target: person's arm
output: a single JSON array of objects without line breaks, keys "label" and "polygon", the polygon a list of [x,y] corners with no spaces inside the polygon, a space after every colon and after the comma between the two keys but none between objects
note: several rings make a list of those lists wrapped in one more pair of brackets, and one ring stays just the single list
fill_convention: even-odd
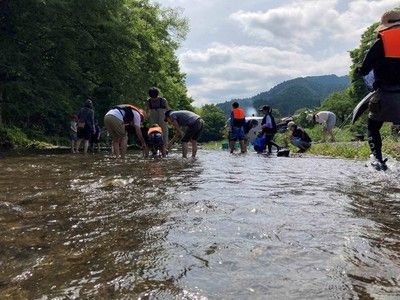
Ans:
[{"label": "person's arm", "polygon": [[95,128],[94,115],[94,110],[91,110],[90,113],[90,120],[93,132],[94,134],[96,130]]},{"label": "person's arm", "polygon": [[168,146],[167,148],[170,149],[173,145],[174,143],[178,141],[183,137],[183,133],[178,123],[175,119],[171,119],[171,122],[175,130],[175,134],[171,140],[169,141]]},{"label": "person's arm", "polygon": [[373,68],[376,61],[382,57],[384,56],[383,41],[379,38],[372,46],[367,53],[364,58],[362,64],[357,70],[358,74],[362,76],[366,76]]},{"label": "person's arm", "polygon": [[231,131],[234,126],[234,116],[233,112],[231,112],[230,119],[230,124],[229,122],[230,128]]},{"label": "person's arm", "polygon": [[138,138],[142,146],[142,149],[146,149],[147,147],[147,145],[143,136],[142,133],[140,126],[136,125],[133,125],[135,129],[136,135]]}]

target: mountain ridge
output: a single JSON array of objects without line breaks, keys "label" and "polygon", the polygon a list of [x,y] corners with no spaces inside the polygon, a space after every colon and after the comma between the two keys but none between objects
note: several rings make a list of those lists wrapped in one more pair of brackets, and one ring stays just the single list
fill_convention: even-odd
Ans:
[{"label": "mountain ridge", "polygon": [[228,117],[230,113],[232,102],[237,101],[245,110],[256,109],[264,105],[268,105],[275,109],[278,109],[282,115],[290,115],[300,108],[314,108],[320,106],[323,101],[332,93],[341,91],[350,86],[349,78],[347,75],[343,76],[338,76],[334,74],[328,75],[300,77],[285,81],[278,84],[269,90],[248,98],[240,99],[234,99],[221,103],[216,104],[216,106],[222,109]]}]

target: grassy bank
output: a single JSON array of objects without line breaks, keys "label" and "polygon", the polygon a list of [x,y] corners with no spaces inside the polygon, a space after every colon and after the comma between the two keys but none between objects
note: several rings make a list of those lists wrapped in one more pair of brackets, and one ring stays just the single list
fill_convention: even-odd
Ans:
[{"label": "grassy bank", "polygon": [[[320,142],[322,135],[321,126],[316,126],[313,128],[306,128],[307,132],[313,140],[313,144],[307,153],[314,155],[318,155],[334,157],[339,157],[353,159],[369,159],[370,151],[367,141],[355,141],[355,134],[347,129],[343,129],[335,128],[335,136],[337,141],[333,143],[329,142],[324,143]],[[394,158],[400,159],[400,144],[398,136],[392,134],[390,124],[385,124],[381,131],[383,143],[382,152]],[[298,149],[289,143],[289,133],[287,132],[276,134],[274,140],[280,145],[291,150],[291,153],[295,153]],[[222,150],[222,145],[228,143],[227,139],[215,142],[210,142],[202,145],[203,149],[214,150]]]},{"label": "grassy bank", "polygon": [[37,139],[28,138],[28,136],[18,128],[14,127],[7,127],[1,126],[0,129],[0,151],[21,150],[38,150],[55,147],[53,143],[45,142],[41,139],[35,140]]}]

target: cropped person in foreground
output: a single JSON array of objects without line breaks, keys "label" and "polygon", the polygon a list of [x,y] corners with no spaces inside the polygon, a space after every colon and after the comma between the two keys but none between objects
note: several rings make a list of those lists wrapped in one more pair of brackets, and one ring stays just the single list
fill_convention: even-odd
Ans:
[{"label": "cropped person in foreground", "polygon": [[378,170],[387,170],[386,161],[382,156],[382,140],[380,130],[384,122],[391,122],[396,125],[400,123],[400,48],[399,44],[400,36],[400,10],[391,10],[382,15],[380,25],[376,28],[377,35],[377,39],[367,53],[361,65],[357,70],[359,76],[367,76],[372,70],[375,80],[372,86],[376,92],[374,96],[369,102],[368,127],[368,141],[371,152],[371,165]]}]

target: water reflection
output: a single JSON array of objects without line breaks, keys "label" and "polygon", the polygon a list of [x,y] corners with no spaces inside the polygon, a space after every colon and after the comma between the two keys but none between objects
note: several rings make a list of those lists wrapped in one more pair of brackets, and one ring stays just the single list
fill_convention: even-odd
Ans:
[{"label": "water reflection", "polygon": [[0,177],[0,222],[1,226],[0,249],[1,258],[0,295],[4,297],[37,299],[56,298],[154,298],[161,299],[182,298],[186,299],[215,298],[256,299],[275,298],[279,299],[382,298],[399,296],[399,214],[397,172],[372,176],[362,162],[322,158],[270,158],[252,153],[245,155],[231,155],[222,151],[201,151],[197,160],[183,160],[178,152],[163,160],[144,160],[132,153],[124,164],[106,155],[81,156],[65,155],[44,155],[4,158],[1,162],[3,171]]}]

